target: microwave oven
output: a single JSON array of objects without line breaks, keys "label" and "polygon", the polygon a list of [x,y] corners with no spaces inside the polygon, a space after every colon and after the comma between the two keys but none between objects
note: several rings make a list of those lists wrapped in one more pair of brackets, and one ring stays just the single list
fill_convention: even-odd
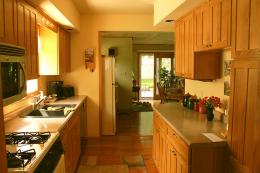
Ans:
[{"label": "microwave oven", "polygon": [[25,96],[26,96],[26,84],[25,63],[25,49],[21,47],[9,45],[1,43],[0,44],[0,60],[1,66],[0,64],[1,78],[2,92],[3,104],[6,105],[10,104],[21,99]]}]

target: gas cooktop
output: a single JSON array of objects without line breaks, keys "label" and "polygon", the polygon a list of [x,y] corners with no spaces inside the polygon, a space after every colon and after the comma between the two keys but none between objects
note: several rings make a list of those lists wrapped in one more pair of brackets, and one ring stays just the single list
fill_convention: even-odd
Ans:
[{"label": "gas cooktop", "polygon": [[26,172],[31,173],[36,167],[38,163],[37,160],[41,160],[45,155],[51,147],[58,137],[58,133],[42,132],[16,132],[12,133],[9,133],[5,135],[6,147],[6,152],[8,164],[8,172]]}]

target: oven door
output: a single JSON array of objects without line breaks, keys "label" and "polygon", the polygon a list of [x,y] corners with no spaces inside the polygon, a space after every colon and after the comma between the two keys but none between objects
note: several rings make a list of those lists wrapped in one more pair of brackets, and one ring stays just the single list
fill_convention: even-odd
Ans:
[{"label": "oven door", "polygon": [[65,167],[64,154],[62,154],[58,163],[56,167],[53,172],[54,173],[65,173]]}]

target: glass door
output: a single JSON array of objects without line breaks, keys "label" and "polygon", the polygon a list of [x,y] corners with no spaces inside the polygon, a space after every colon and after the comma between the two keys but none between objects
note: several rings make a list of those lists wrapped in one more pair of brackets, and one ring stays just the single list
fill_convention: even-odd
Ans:
[{"label": "glass door", "polygon": [[153,98],[154,96],[154,53],[141,53],[140,56],[140,71],[139,75],[140,91],[140,97],[143,98],[147,99],[148,98]]},{"label": "glass door", "polygon": [[166,70],[171,71],[172,71],[173,67],[173,53],[171,52],[157,52],[159,53],[154,53],[155,62],[155,66],[154,75],[155,76],[154,81],[154,86],[156,86],[154,90],[154,99],[159,99],[159,92],[156,83],[160,81],[160,71],[162,67],[166,68]]}]

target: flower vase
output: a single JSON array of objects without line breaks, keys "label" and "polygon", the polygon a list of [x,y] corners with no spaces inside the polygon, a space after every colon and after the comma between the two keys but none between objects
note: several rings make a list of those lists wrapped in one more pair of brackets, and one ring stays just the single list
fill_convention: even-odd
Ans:
[{"label": "flower vase", "polygon": [[206,113],[206,107],[203,105],[199,105],[199,113],[204,114]]},{"label": "flower vase", "polygon": [[214,115],[213,112],[214,108],[207,108],[207,119],[208,121],[212,121],[214,119]]}]

